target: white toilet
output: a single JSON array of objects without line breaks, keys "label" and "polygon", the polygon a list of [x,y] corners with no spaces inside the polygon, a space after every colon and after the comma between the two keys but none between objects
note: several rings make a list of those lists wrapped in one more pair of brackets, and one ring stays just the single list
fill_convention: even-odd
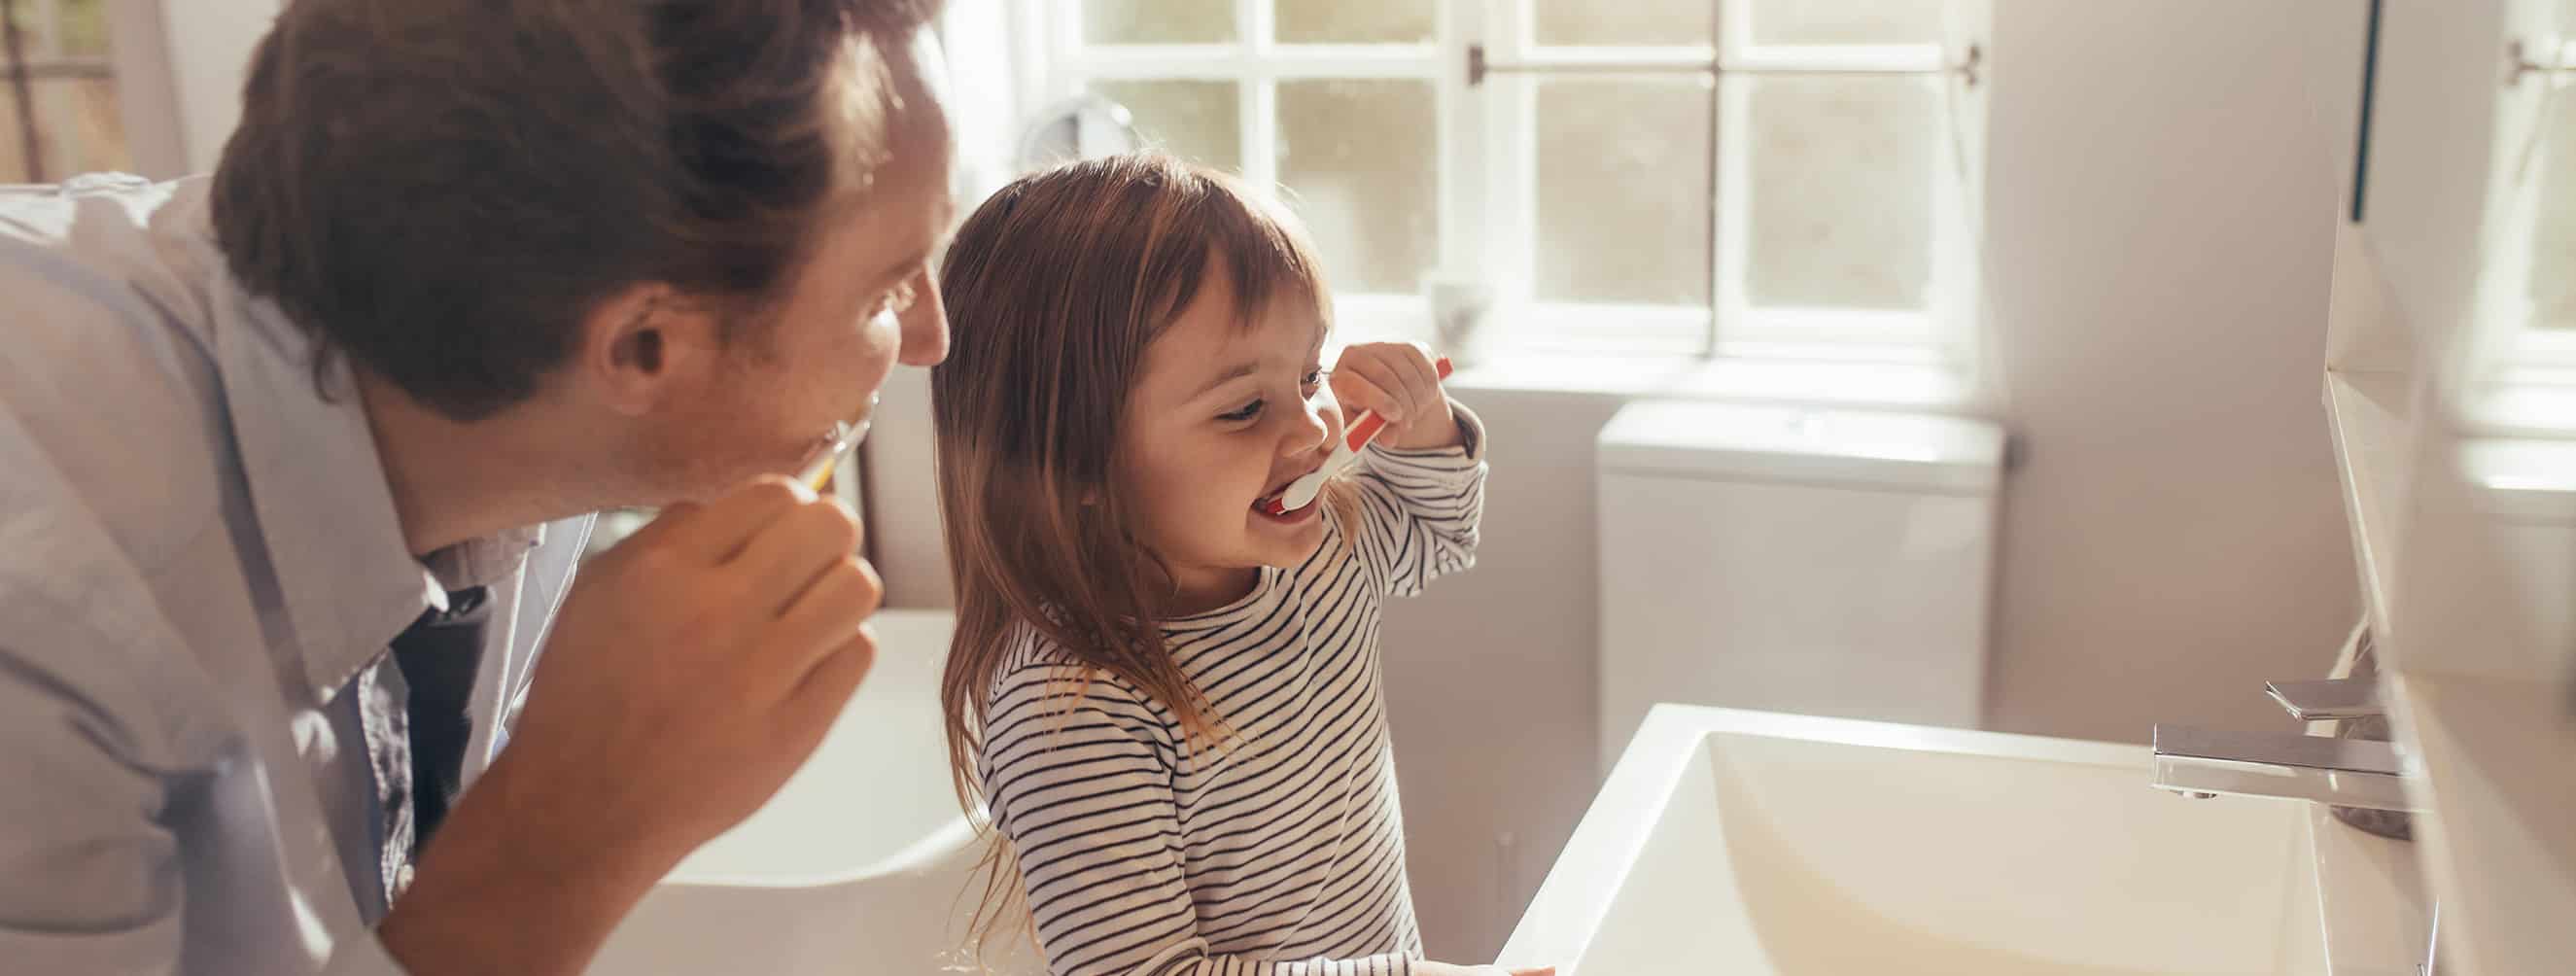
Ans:
[{"label": "white toilet", "polygon": [[1982,710],[1992,560],[2004,436],[1993,424],[1954,417],[1692,402],[1642,402],[1623,409],[1599,436],[1597,453],[1601,549],[1600,716],[1605,771],[1655,702],[1670,702],[1974,728]]}]

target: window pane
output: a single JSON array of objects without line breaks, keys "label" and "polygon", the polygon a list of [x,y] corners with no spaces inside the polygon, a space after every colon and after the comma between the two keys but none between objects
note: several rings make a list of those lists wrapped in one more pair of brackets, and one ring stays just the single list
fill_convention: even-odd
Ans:
[{"label": "window pane", "polygon": [[50,114],[52,150],[59,163],[53,179],[82,172],[133,170],[134,166],[124,133],[115,83],[108,77],[51,80],[34,86],[39,107]]},{"label": "window pane", "polygon": [[1417,293],[1423,273],[1437,261],[1437,124],[1432,87],[1427,82],[1400,80],[1287,81],[1278,87],[1278,175],[1319,248],[1331,282],[1338,292]]},{"label": "window pane", "polygon": [[21,114],[13,93],[0,88],[0,183],[15,183],[36,182],[48,176],[60,176],[49,172],[50,167],[38,168],[29,166]]},{"label": "window pane", "polygon": [[1943,0],[1750,0],[1751,44],[1764,45],[1939,44],[1943,37]]},{"label": "window pane", "polygon": [[1229,43],[1237,39],[1234,3],[1205,0],[1082,0],[1083,39],[1092,44],[1156,44]]},{"label": "window pane", "polygon": [[1935,176],[1949,171],[1934,154],[1946,149],[1937,81],[1923,78],[1769,77],[1730,80],[1749,87],[1750,185],[1742,189],[1750,214],[1746,289],[1753,306],[1920,309],[1928,306]]},{"label": "window pane", "polygon": [[1707,83],[1694,77],[1608,80],[1550,79],[1537,92],[1536,298],[1549,301],[1706,305],[1709,297],[1708,211],[1710,94]]},{"label": "window pane", "polygon": [[1715,3],[1711,0],[1619,0],[1613,3],[1596,0],[1533,0],[1535,16],[1533,42],[1543,45],[1705,45],[1712,44]]},{"label": "window pane", "polygon": [[1431,0],[1293,0],[1278,5],[1276,17],[1276,39],[1282,43],[1427,43],[1433,39],[1434,17]]},{"label": "window pane", "polygon": [[41,166],[30,166],[15,92],[0,84],[0,182],[56,182],[79,173],[114,170],[129,171],[135,168],[125,138],[113,81],[105,77],[55,77],[32,79],[30,85]]},{"label": "window pane", "polygon": [[1185,159],[1233,172],[1241,170],[1240,107],[1237,84],[1229,81],[1093,81],[1091,90],[1128,108],[1145,141]]},{"label": "window pane", "polygon": [[2576,331],[2576,90],[2553,91],[2548,104],[2549,114],[2538,122],[2546,133],[2539,161],[2542,171],[2528,290],[2536,327]]},{"label": "window pane", "polygon": [[[102,57],[108,55],[107,40],[106,0],[60,0],[60,14],[63,32],[62,51],[71,56]],[[32,5],[22,2],[18,5],[22,17],[26,17]]]}]

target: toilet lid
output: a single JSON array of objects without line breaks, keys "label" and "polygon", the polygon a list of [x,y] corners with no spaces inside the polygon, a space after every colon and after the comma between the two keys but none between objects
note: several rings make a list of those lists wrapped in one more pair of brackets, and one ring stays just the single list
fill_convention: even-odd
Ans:
[{"label": "toilet lid", "polygon": [[2006,439],[1999,425],[1980,420],[1938,415],[1684,401],[1642,401],[1623,408],[1598,436],[1598,462],[1602,471],[1728,482],[1818,484],[1956,494],[1991,495],[1999,481]]}]

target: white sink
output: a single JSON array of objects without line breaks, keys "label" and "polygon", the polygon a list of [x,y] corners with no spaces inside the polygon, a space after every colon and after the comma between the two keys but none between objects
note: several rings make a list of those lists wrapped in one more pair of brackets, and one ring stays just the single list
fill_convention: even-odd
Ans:
[{"label": "white sink", "polygon": [[[2313,857],[2316,814],[2306,803],[2225,800],[2194,802],[2149,787],[2150,750],[2131,746],[1664,704],[1655,709],[1623,756],[1500,957],[1507,966],[1559,965],[1562,976],[1649,976],[1662,973],[2145,976],[2152,974],[2328,973]],[[2406,972],[2412,967],[2337,959],[2334,974]]]},{"label": "white sink", "polygon": [[776,795],[749,819],[695,852],[655,888],[613,934],[588,972],[595,976],[675,976],[712,973],[755,973],[764,976],[919,976],[954,971],[964,915],[978,903],[968,879],[983,846],[962,814],[951,785],[937,687],[954,620],[945,611],[881,612],[874,620],[880,651],[870,676],[815,753]]}]

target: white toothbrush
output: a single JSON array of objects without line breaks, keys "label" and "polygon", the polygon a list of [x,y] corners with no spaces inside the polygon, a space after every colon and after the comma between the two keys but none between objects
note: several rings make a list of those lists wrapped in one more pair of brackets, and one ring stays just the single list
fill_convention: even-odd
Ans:
[{"label": "white toothbrush", "polygon": [[[1263,506],[1263,510],[1274,516],[1305,508],[1318,497],[1324,484],[1356,463],[1362,451],[1385,427],[1386,419],[1372,411],[1363,411],[1353,422],[1318,469],[1297,479]],[[1435,368],[1438,378],[1447,379],[1452,370],[1450,359],[1443,357],[1436,359]]]}]

